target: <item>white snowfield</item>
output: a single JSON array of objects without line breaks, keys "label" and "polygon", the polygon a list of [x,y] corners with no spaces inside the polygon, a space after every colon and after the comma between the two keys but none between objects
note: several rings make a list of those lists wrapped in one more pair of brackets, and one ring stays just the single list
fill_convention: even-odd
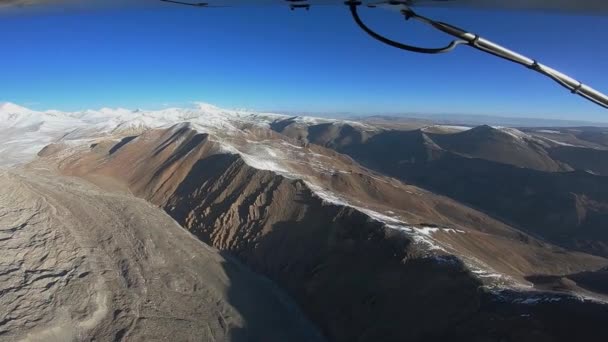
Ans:
[{"label": "white snowfield", "polygon": [[48,144],[58,142],[71,143],[84,143],[88,140],[115,134],[138,133],[146,129],[168,127],[181,122],[190,122],[200,130],[210,133],[227,132],[237,130],[237,126],[247,123],[266,126],[276,119],[289,117],[277,114],[222,109],[205,103],[199,103],[193,108],[172,108],[154,111],[103,108],[99,110],[88,110],[76,112],[63,112],[54,110],[44,111],[36,111],[10,103],[0,104],[0,166],[9,166],[26,163],[32,160],[41,149]]},{"label": "white snowfield", "polygon": [[[198,131],[211,134],[218,138],[226,137],[228,141],[221,141],[228,151],[241,153],[245,159],[251,162],[252,166],[274,171],[285,172],[284,168],[276,166],[283,156],[279,153],[273,153],[271,148],[255,148],[256,151],[245,151],[240,148],[236,149],[228,142],[230,138],[257,127],[268,128],[273,121],[291,119],[299,123],[308,124],[340,122],[337,120],[321,118],[305,117],[259,112],[243,109],[223,109],[207,103],[197,102],[193,108],[170,108],[159,110],[132,110],[121,108],[106,108],[73,112],[65,112],[54,110],[36,111],[11,103],[0,104],[0,167],[22,164],[33,160],[41,149],[50,143],[83,144],[96,139],[115,135],[138,134],[148,129],[170,127],[180,123],[187,122]],[[259,160],[259,158],[272,159],[278,160]],[[348,121],[349,124],[364,125]]]}]

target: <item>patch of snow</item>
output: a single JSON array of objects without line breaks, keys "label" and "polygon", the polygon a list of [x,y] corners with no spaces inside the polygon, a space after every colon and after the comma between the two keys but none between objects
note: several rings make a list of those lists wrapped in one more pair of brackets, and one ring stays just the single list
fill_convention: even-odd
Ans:
[{"label": "patch of snow", "polygon": [[435,255],[437,256],[432,256],[432,260],[433,258],[437,263],[444,264],[455,265],[459,263],[459,261],[456,257],[449,255]]},{"label": "patch of snow", "polygon": [[328,190],[326,190],[317,185],[307,181],[305,181],[306,185],[320,198],[326,203],[338,205],[343,206],[351,206],[346,201]]},{"label": "patch of snow", "polygon": [[247,153],[238,152],[244,160],[246,164],[256,169],[272,171],[281,174],[290,174],[290,172],[279,164],[271,160],[265,159],[255,155],[245,154]]},{"label": "patch of snow", "polygon": [[517,129],[508,127],[496,126],[497,127],[492,127],[499,130],[503,132],[520,141],[531,140],[532,138],[531,136]]},{"label": "patch of snow", "polygon": [[504,133],[508,134],[516,140],[522,143],[530,142],[534,142],[543,146],[548,147],[547,142],[547,138],[540,136],[531,135],[514,128],[507,127],[496,126],[494,127]]},{"label": "patch of snow", "polygon": [[537,305],[541,303],[549,303],[558,302],[567,299],[573,299],[579,301],[585,301],[584,297],[568,294],[559,294],[536,292],[529,292],[523,293],[510,290],[494,290],[493,293],[498,301],[514,303],[514,304],[531,305]]},{"label": "patch of snow", "polygon": [[418,229],[418,231],[419,233],[426,236],[432,236],[433,233],[437,233],[439,230],[439,228],[429,227],[422,227]]},{"label": "patch of snow", "polygon": [[570,144],[568,143],[562,142],[552,139],[545,137],[540,137],[540,139],[557,145],[564,146],[577,147],[577,145]]},{"label": "patch of snow", "polygon": [[466,126],[447,125],[446,125],[441,126],[439,127],[444,127],[449,129],[461,131],[466,131],[472,129],[472,127]]},{"label": "patch of snow", "polygon": [[303,149],[303,147],[294,145],[285,141],[281,141],[281,144],[289,148],[299,149]]},{"label": "patch of snow", "polygon": [[432,129],[433,128],[437,128],[449,131],[458,132],[463,132],[472,129],[472,127],[455,125],[433,125],[422,128],[422,131],[426,132]]}]

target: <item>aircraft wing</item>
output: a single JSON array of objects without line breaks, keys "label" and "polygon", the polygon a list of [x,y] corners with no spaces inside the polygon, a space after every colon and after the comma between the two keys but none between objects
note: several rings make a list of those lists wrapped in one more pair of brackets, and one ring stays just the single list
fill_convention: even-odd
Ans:
[{"label": "aircraft wing", "polygon": [[[471,8],[503,10],[528,10],[557,11],[569,13],[608,14],[608,0],[406,0],[401,2],[406,3],[413,8],[420,7]],[[71,8],[84,8],[126,6],[164,6],[179,5],[175,3],[163,2],[159,0],[0,0],[0,8],[54,7]],[[344,5],[345,0],[186,0],[182,1],[175,1],[202,7],[228,7],[281,5],[296,8],[313,7],[317,5]],[[390,1],[376,0],[362,0],[362,4],[371,5]]]}]

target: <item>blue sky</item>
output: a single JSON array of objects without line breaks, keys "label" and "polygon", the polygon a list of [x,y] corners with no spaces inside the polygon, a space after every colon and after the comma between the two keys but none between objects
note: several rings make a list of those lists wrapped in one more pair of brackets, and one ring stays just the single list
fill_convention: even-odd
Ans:
[{"label": "blue sky", "polygon": [[[355,26],[345,7],[313,8],[310,12],[290,11],[286,8],[200,9],[177,6],[168,10],[118,10],[90,13],[18,15],[3,16],[0,25],[3,38],[0,68],[0,101],[9,101],[34,108],[70,110],[105,107],[118,107],[156,109],[165,106],[187,106],[193,101],[203,101],[227,107],[243,107],[264,110],[325,113],[344,112],[360,114],[395,113],[461,113],[608,121],[608,111],[570,94],[552,81],[518,66],[480,53],[465,46],[450,54],[435,56],[410,54],[381,44],[368,37]],[[608,45],[604,42],[608,28],[608,17],[551,15],[532,13],[421,9],[420,12],[471,30],[567,73],[600,90],[608,91]],[[414,22],[405,23],[397,13],[380,10],[363,10],[362,15],[371,26],[395,39],[425,45],[443,44],[448,38]]]}]

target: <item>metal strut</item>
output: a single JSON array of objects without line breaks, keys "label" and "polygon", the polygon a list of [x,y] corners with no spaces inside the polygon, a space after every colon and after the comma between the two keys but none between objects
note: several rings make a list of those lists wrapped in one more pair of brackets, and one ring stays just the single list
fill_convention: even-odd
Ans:
[{"label": "metal strut", "polygon": [[608,109],[608,96],[554,69],[542,64],[535,60],[520,54],[465,30],[446,23],[441,22],[419,15],[409,8],[407,1],[388,1],[378,4],[399,5],[404,7],[400,13],[404,16],[406,20],[415,19],[451,36],[457,38],[445,47],[437,48],[424,48],[400,43],[389,39],[375,32],[365,25],[361,19],[358,12],[358,7],[363,4],[359,1],[345,1],[345,4],[349,7],[354,20],[358,25],[362,29],[372,37],[388,45],[411,52],[433,54],[450,52],[458,46],[464,44],[481,51],[518,64],[535,71],[550,78],[571,92],[580,96],[596,104]]}]

